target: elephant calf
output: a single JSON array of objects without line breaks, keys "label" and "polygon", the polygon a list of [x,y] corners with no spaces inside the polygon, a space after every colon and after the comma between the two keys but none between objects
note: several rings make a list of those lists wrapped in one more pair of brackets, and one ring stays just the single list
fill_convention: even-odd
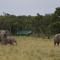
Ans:
[{"label": "elephant calf", "polygon": [[60,34],[56,34],[54,37],[54,46],[57,44],[59,47],[60,39]]}]

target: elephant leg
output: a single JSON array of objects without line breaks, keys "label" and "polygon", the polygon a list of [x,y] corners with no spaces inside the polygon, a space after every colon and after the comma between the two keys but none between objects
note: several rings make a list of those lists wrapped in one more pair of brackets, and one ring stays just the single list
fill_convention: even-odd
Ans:
[{"label": "elephant leg", "polygon": [[59,42],[57,42],[58,47],[59,46]]},{"label": "elephant leg", "polygon": [[54,41],[54,47],[55,47],[57,43]]}]

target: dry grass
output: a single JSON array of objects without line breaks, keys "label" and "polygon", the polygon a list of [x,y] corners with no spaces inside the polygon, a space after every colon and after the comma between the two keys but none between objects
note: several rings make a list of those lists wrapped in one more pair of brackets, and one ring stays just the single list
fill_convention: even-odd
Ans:
[{"label": "dry grass", "polygon": [[60,45],[59,47],[55,47],[54,49],[53,42],[52,40],[51,40],[39,38],[30,37],[20,36],[21,37],[17,36],[19,37],[15,37],[17,41],[18,45],[17,43],[17,47],[16,45],[14,46],[8,45],[4,46],[6,45],[0,45],[0,60],[60,60]]}]

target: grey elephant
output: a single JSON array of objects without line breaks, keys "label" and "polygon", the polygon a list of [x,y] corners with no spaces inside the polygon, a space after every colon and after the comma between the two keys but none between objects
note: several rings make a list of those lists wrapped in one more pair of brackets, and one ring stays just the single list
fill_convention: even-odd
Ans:
[{"label": "grey elephant", "polygon": [[8,44],[12,45],[17,44],[16,40],[12,37],[9,35],[11,35],[8,30],[0,30],[0,43],[6,45]]},{"label": "grey elephant", "polygon": [[56,34],[54,37],[54,46],[56,46],[56,43],[59,47],[60,39],[60,34]]}]

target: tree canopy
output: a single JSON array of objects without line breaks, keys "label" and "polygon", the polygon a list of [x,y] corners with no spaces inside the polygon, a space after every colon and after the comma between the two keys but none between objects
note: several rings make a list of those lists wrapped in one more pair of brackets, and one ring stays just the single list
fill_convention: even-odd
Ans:
[{"label": "tree canopy", "polygon": [[48,35],[49,36],[53,34],[60,33],[60,7],[57,7],[55,11],[53,12],[55,13],[48,14],[44,15],[46,16],[40,15],[38,12],[36,16],[32,16],[30,15],[26,16],[24,15],[20,16],[12,15],[8,13],[4,13],[4,15],[0,15],[0,29],[5,29],[9,30],[12,34],[16,34],[17,31],[27,30],[31,30],[33,35],[35,35],[40,36],[44,34],[44,35]]}]

